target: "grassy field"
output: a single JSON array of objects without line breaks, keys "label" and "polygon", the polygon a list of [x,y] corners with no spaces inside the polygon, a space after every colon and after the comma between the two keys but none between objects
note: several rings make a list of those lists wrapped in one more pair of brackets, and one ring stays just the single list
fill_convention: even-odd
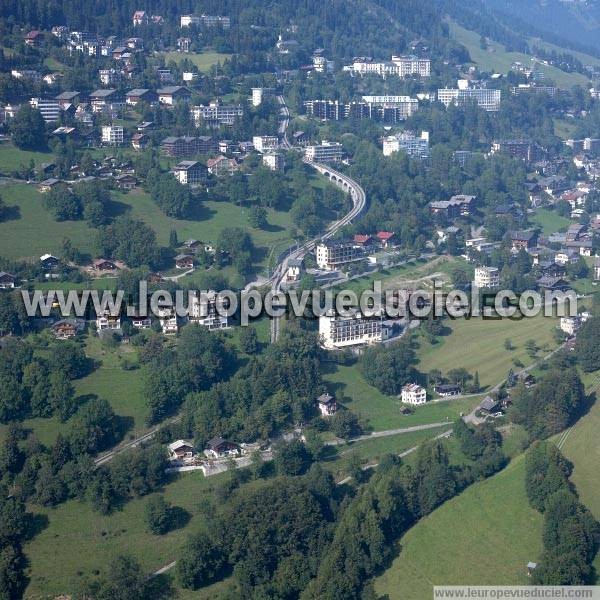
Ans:
[{"label": "grassy field", "polygon": [[[130,501],[123,508],[108,516],[104,516],[92,510],[88,502],[70,501],[54,509],[34,509],[41,520],[47,519],[47,526],[31,541],[27,543],[24,550],[30,562],[30,582],[24,597],[31,599],[53,597],[59,594],[71,594],[83,581],[97,570],[104,570],[111,558],[123,553],[133,555],[147,572],[152,572],[175,559],[188,531],[201,527],[211,488],[216,478],[205,479],[199,471],[186,474],[165,487],[164,494],[166,500],[190,513],[191,518],[185,529],[171,532],[163,536],[156,536],[147,532],[144,520],[144,509],[147,499],[143,498]],[[69,552],[58,552],[57,548],[66,548]]]},{"label": "grassy field", "polygon": [[[494,42],[490,43],[487,50],[480,47],[480,35],[464,28],[453,21],[449,21],[451,37],[466,47],[473,62],[477,64],[481,70],[507,74],[513,62],[517,61],[528,67],[532,64],[530,55],[517,52],[507,52],[501,44]],[[554,81],[558,87],[569,88],[575,85],[585,85],[589,82],[586,77],[578,73],[567,73],[553,66],[539,65],[540,70],[544,72],[546,78]]]},{"label": "grassy field", "polygon": [[[142,390],[141,370],[126,371],[122,367],[122,361],[126,358],[135,364],[135,350],[129,346],[123,345],[114,350],[108,351],[104,349],[98,337],[91,335],[86,339],[86,354],[95,361],[96,367],[89,375],[73,382],[76,396],[84,398],[93,395],[106,399],[111,405],[117,415],[127,419],[127,436],[132,437],[146,430],[145,421],[147,414],[146,402]],[[57,417],[28,419],[23,422],[24,427],[33,431],[40,442],[46,445],[52,445],[60,431],[64,432],[70,425],[61,422]],[[0,438],[5,430],[6,426],[0,426]]]},{"label": "grassy field", "polygon": [[289,213],[268,209],[267,219],[268,225],[266,230],[252,228],[248,224],[248,209],[226,202],[205,201],[200,220],[179,220],[168,217],[154,204],[148,194],[139,189],[127,194],[116,194],[115,199],[124,205],[121,209],[129,212],[133,218],[139,219],[150,225],[157,233],[158,243],[168,245],[170,230],[176,229],[180,242],[192,238],[215,243],[219,233],[224,227],[240,227],[249,232],[257,249],[258,262],[265,265],[271,252],[272,247],[280,243],[291,242],[288,229],[291,223]]},{"label": "grassy field", "polygon": [[231,57],[231,54],[213,52],[195,53],[182,53],[174,51],[164,53],[166,63],[172,61],[179,63],[184,60],[190,60],[193,64],[197,66],[200,71],[209,72],[212,66],[219,64],[223,64],[225,60]]},{"label": "grassy field", "polygon": [[[266,230],[253,229],[247,223],[247,209],[228,203],[208,201],[204,204],[200,220],[178,220],[165,216],[144,191],[135,191],[128,194],[114,193],[114,214],[129,213],[132,217],[144,221],[155,230],[160,244],[168,245],[170,230],[176,229],[180,242],[192,237],[207,242],[216,242],[219,231],[226,227],[237,226],[249,231],[257,249],[256,262],[265,265],[275,245],[289,242],[288,228],[290,224],[289,213],[268,209],[268,226]],[[31,185],[17,184],[1,187],[0,192],[7,205],[19,207],[19,217],[0,224],[0,255],[11,259],[24,258],[35,259],[45,252],[58,253],[64,238],[69,236],[74,246],[85,252],[93,253],[95,233],[82,221],[56,222],[43,205],[43,196]]]},{"label": "grassy field", "polygon": [[461,268],[471,272],[472,269],[464,259],[456,257],[440,256],[432,260],[418,259],[401,265],[385,268],[373,273],[336,285],[335,289],[351,290],[358,294],[367,289],[373,289],[373,281],[380,281],[383,290],[392,289],[399,289],[403,287],[417,287],[419,283],[425,289],[430,281],[429,276],[439,273],[441,282],[449,285],[451,278],[451,274],[454,269]]},{"label": "grassy field", "polygon": [[71,239],[74,246],[85,252],[91,252],[94,241],[94,232],[82,221],[56,222],[43,205],[43,195],[38,192],[34,186],[22,184],[0,187],[0,193],[8,206],[19,206],[20,214],[18,218],[0,223],[0,255],[10,259],[26,258],[31,259],[38,259],[43,253],[58,253],[61,248],[62,240],[67,237]]},{"label": "grassy field", "polygon": [[367,420],[371,428],[376,431],[415,426],[435,422],[446,422],[451,423],[462,413],[468,412],[481,400],[477,397],[473,397],[440,402],[431,402],[424,406],[419,407],[411,414],[404,415],[400,411],[400,402],[397,397],[384,395],[366,382],[356,366],[336,366],[334,370],[325,376],[329,388],[344,405],[362,418]]},{"label": "grassy field", "polygon": [[542,516],[529,507],[524,488],[524,458],[522,454],[510,463],[506,469],[491,478],[473,485],[423,519],[399,540],[400,553],[387,570],[375,580],[375,589],[378,595],[387,594],[390,600],[409,598],[413,600],[429,600],[432,596],[432,585],[490,585],[527,584],[526,562],[538,559],[542,549],[541,529]]},{"label": "grassy field", "polygon": [[46,153],[22,150],[18,149],[6,139],[0,141],[0,174],[9,175],[15,171],[29,166],[32,159],[36,167],[43,163],[51,163],[54,159],[54,155],[49,152]]},{"label": "grassy field", "polygon": [[544,234],[550,234],[562,229],[565,230],[571,222],[567,217],[562,217],[555,211],[542,208],[538,208],[531,219],[533,223],[541,227]]},{"label": "grassy field", "polygon": [[[600,464],[600,440],[598,436],[600,429],[600,401],[598,397],[599,392],[597,388],[600,383],[600,372],[587,375],[584,379],[590,392],[593,387],[596,399],[590,410],[576,423],[566,438],[563,444],[559,446],[567,458],[573,462],[574,470],[571,479],[579,492],[582,502],[589,508],[596,518],[600,520],[600,500],[598,472],[598,464]],[[558,441],[563,436],[558,435]]]},{"label": "grassy field", "polygon": [[[454,368],[463,367],[473,374],[478,370],[481,386],[493,386],[505,377],[511,368],[516,369],[514,360],[520,361],[525,365],[531,364],[532,360],[528,355],[524,347],[525,342],[530,339],[534,339],[540,348],[553,349],[555,345],[553,335],[558,320],[540,315],[534,318],[493,320],[474,317],[470,319],[445,320],[444,324],[452,330],[451,335],[440,337],[437,343],[432,345],[421,338],[418,353],[420,361],[418,367],[421,372],[428,372],[436,368],[445,373]],[[504,348],[505,339],[511,339],[514,349],[509,351]]]}]

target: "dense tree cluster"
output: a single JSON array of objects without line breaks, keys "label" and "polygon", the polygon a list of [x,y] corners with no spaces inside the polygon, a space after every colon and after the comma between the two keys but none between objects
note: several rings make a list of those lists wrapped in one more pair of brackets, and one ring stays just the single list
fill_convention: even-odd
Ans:
[{"label": "dense tree cluster", "polygon": [[158,338],[149,342],[146,348],[142,349],[141,358],[143,365],[143,381],[149,409],[148,422],[153,423],[159,422],[181,405],[187,394],[206,390],[232,373],[236,362],[235,352],[222,336],[201,326],[189,325],[183,329],[176,350],[162,345]]},{"label": "dense tree cluster", "polygon": [[290,328],[285,329],[277,343],[269,346],[263,354],[251,358],[247,365],[241,368],[231,380],[214,386],[208,391],[190,395],[185,404],[185,421],[189,433],[202,443],[217,435],[227,436],[247,440],[266,439],[283,431],[294,424],[311,418],[314,414],[316,397],[322,386],[322,373],[319,365],[321,354],[314,334]]},{"label": "dense tree cluster", "polygon": [[200,208],[201,200],[199,193],[192,193],[189,186],[183,185],[173,177],[156,171],[150,171],[147,176],[146,185],[150,192],[152,200],[156,203],[167,216],[178,219],[183,219],[190,218]]},{"label": "dense tree cluster", "polygon": [[568,479],[572,466],[552,443],[538,442],[531,447],[526,456],[526,488],[530,503],[536,509],[544,513],[543,537],[544,549],[540,564],[533,573],[533,583],[540,585],[583,585],[590,584],[594,577],[592,564],[600,542],[600,526],[586,507],[581,504]]},{"label": "dense tree cluster", "polygon": [[100,256],[121,260],[131,267],[139,267],[143,265],[155,267],[161,263],[161,253],[156,241],[156,235],[153,229],[141,221],[135,220],[128,216],[119,216],[111,224],[101,227],[98,232],[97,246]]},{"label": "dense tree cluster", "polygon": [[75,411],[77,406],[71,381],[84,375],[88,368],[88,361],[81,347],[74,342],[53,343],[48,350],[38,349],[32,344],[18,339],[8,340],[0,349],[0,422],[18,421],[28,417],[49,417],[56,414],[65,422]]},{"label": "dense tree cluster", "polygon": [[105,184],[98,182],[78,183],[72,190],[65,185],[58,186],[47,192],[44,197],[44,204],[57,221],[85,219],[91,227],[95,228],[105,224],[108,220],[108,213],[110,201],[110,194]]},{"label": "dense tree cluster", "polygon": [[528,389],[521,385],[517,387],[512,395],[513,405],[510,413],[511,419],[515,422],[523,425],[533,439],[542,439],[559,432],[569,425],[580,413],[583,407],[585,399],[584,387],[575,368],[562,365],[564,368],[552,369],[543,376],[534,388]]},{"label": "dense tree cluster", "polygon": [[577,334],[576,345],[575,349],[578,363],[585,372],[592,372],[600,369],[600,345],[597,340],[600,340],[600,319],[597,315],[596,317],[588,320],[581,327]]},{"label": "dense tree cluster", "polygon": [[392,395],[400,393],[402,386],[415,380],[416,372],[414,366],[417,361],[409,337],[406,338],[397,343],[385,346],[381,345],[367,348],[360,358],[359,367],[367,381],[383,393]]},{"label": "dense tree cluster", "polygon": [[47,148],[46,143],[45,123],[40,111],[31,107],[29,103],[24,103],[18,111],[11,123],[12,140],[19,149],[43,151]]}]

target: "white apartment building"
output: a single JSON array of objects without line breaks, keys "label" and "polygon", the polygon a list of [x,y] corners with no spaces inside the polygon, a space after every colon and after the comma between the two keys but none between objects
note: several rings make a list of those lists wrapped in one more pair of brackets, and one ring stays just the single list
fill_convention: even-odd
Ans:
[{"label": "white apartment building", "polygon": [[474,274],[474,285],[480,289],[495,288],[500,285],[500,274],[498,268],[492,267],[484,267],[476,267]]},{"label": "white apartment building", "polygon": [[447,107],[451,104],[459,106],[469,102],[475,101],[480,107],[489,112],[499,111],[501,97],[501,90],[482,88],[445,88],[437,90],[437,100]]},{"label": "white apartment building", "polygon": [[376,108],[384,111],[387,109],[393,109],[398,111],[398,119],[405,119],[409,117],[418,110],[418,99],[409,97],[410,96],[387,95],[362,95],[362,101],[369,105],[371,109]]},{"label": "white apartment building", "polygon": [[217,101],[211,102],[208,106],[202,105],[191,107],[191,114],[196,126],[198,127],[203,124],[214,125],[233,125],[237,119],[243,115],[243,109],[241,105],[223,105]]},{"label": "white apartment building", "polygon": [[320,269],[329,270],[335,270],[346,264],[362,259],[364,255],[363,249],[350,240],[335,241],[331,240],[325,240],[316,245],[315,249],[315,253],[317,265]]},{"label": "white apartment building", "polygon": [[118,82],[121,78],[120,72],[115,69],[101,69],[98,73],[100,82],[104,85],[110,85]]},{"label": "white apartment building", "polygon": [[570,337],[574,336],[580,328],[582,324],[582,319],[578,316],[572,317],[566,316],[560,318],[560,328],[564,333]]},{"label": "white apartment building", "polygon": [[114,146],[124,144],[124,128],[121,126],[108,125],[102,127],[101,133],[102,135],[101,139],[103,144]]},{"label": "white apartment building", "polygon": [[384,77],[390,75],[395,75],[401,77],[413,75],[418,75],[422,77],[429,77],[431,74],[431,63],[430,59],[413,56],[392,56],[390,61],[378,62],[374,62],[370,60],[358,60],[353,63],[351,70],[360,75],[375,74]]},{"label": "white apartment building", "polygon": [[205,294],[200,294],[196,293],[191,300],[189,308],[189,320],[193,323],[207,327],[210,331],[211,330],[228,328],[228,317],[220,315],[218,309],[227,308],[221,298],[218,298],[216,292],[212,291]]},{"label": "white apartment building", "polygon": [[255,150],[261,153],[271,152],[277,149],[279,145],[279,141],[277,136],[271,136],[267,135],[265,136],[253,136],[253,143]]},{"label": "white apartment building", "polygon": [[410,157],[420,159],[425,159],[429,158],[429,132],[422,131],[420,136],[417,137],[413,132],[405,132],[395,135],[389,136],[383,139],[383,156],[389,156],[395,152],[402,150]]},{"label": "white apartment building", "polygon": [[325,140],[319,145],[306,146],[304,154],[306,160],[313,162],[340,162],[342,159],[344,154],[342,144],[337,142],[330,142]]},{"label": "white apartment building", "polygon": [[327,349],[333,349],[359,345],[379,343],[388,338],[388,329],[379,318],[365,318],[359,311],[353,317],[343,317],[339,315],[329,314],[319,317],[319,333],[322,346]]},{"label": "white apartment building", "polygon": [[121,327],[121,321],[119,316],[111,316],[109,312],[105,312],[104,314],[98,314],[96,318],[96,328],[97,332],[108,330],[119,330]]},{"label": "white apartment building", "polygon": [[326,59],[326,58],[320,55],[315,55],[317,56],[313,56],[313,68],[316,72],[321,73],[325,73],[329,74],[334,72],[334,62]]},{"label": "white apartment building", "polygon": [[276,91],[272,88],[268,88],[258,87],[256,88],[252,88],[252,93],[251,100],[252,106],[256,107],[261,105],[263,100],[267,97],[272,97]]},{"label": "white apartment building", "polygon": [[192,185],[199,184],[205,182],[207,177],[207,168],[198,161],[188,160],[183,160],[172,168],[171,172],[179,182],[185,185],[187,184]]},{"label": "white apartment building", "polygon": [[156,315],[159,320],[163,335],[176,335],[178,331],[178,325],[176,312],[174,306],[166,304],[159,304],[156,308]]},{"label": "white apartment building", "polygon": [[57,122],[60,115],[60,105],[58,101],[54,99],[31,98],[30,105],[35,109],[39,110],[45,122],[48,123]]},{"label": "white apartment building", "polygon": [[276,153],[271,153],[263,154],[262,159],[263,165],[271,170],[276,171],[285,170],[285,157],[280,153],[274,152]]},{"label": "white apartment building", "polygon": [[194,25],[196,26],[213,27],[219,26],[227,30],[230,26],[230,18],[226,16],[207,15],[202,15],[198,16],[190,15],[180,15],[180,28],[187,27]]},{"label": "white apartment building", "polygon": [[427,400],[427,396],[425,388],[419,385],[414,383],[404,385],[401,392],[401,401],[408,404],[415,405],[420,405],[425,404]]}]

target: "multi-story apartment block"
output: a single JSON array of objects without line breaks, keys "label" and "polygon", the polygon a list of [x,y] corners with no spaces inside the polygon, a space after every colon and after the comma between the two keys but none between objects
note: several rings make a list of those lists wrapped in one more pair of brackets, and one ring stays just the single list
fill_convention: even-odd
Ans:
[{"label": "multi-story apartment block", "polygon": [[192,107],[191,110],[192,117],[197,127],[204,125],[210,126],[229,125],[233,125],[237,119],[243,115],[243,109],[241,105],[224,105],[217,101],[210,103],[208,106],[202,105]]},{"label": "multi-story apartment block", "polygon": [[263,154],[262,161],[263,165],[271,170],[276,171],[285,170],[285,157],[281,153],[273,152],[271,153]]},{"label": "multi-story apartment block", "polygon": [[322,346],[327,349],[333,349],[359,345],[380,343],[388,337],[389,330],[379,317],[365,317],[358,311],[354,316],[345,317],[331,313],[319,317],[319,335]]},{"label": "multi-story apartment block", "polygon": [[384,156],[390,156],[391,154],[400,150],[404,151],[408,156],[422,160],[428,159],[429,155],[429,133],[424,130],[418,138],[413,132],[405,132],[395,135],[389,136],[383,139],[383,152]]},{"label": "multi-story apartment block", "polygon": [[60,113],[60,103],[55,99],[31,98],[30,105],[34,108],[40,111],[43,118],[46,123],[52,123],[58,121]]},{"label": "multi-story apartment block", "polygon": [[544,153],[540,147],[534,142],[528,139],[506,139],[502,140],[494,141],[491,148],[491,154],[502,153],[522,160],[526,162],[534,162],[542,158]]},{"label": "multi-story apartment block", "polygon": [[230,18],[226,16],[207,15],[203,15],[198,16],[192,15],[182,15],[180,18],[180,27],[198,26],[209,27],[220,27],[224,29],[230,28]]},{"label": "multi-story apartment block", "polygon": [[197,161],[185,160],[174,166],[171,171],[176,178],[181,184],[194,185],[200,184],[206,181],[207,177],[207,168]]},{"label": "multi-story apartment block", "polygon": [[252,88],[251,104],[255,107],[260,106],[265,98],[274,96],[275,92],[274,88],[266,87],[259,87],[255,88]]},{"label": "multi-story apartment block", "polygon": [[101,139],[103,144],[114,146],[123,144],[124,140],[124,129],[122,126],[109,125],[105,126],[102,126],[101,133]]},{"label": "multi-story apartment block", "polygon": [[277,149],[279,145],[279,141],[277,136],[270,136],[253,136],[253,143],[255,150],[261,153],[265,153],[273,151]]},{"label": "multi-story apartment block", "polygon": [[451,104],[458,106],[462,106],[471,102],[476,102],[480,107],[489,112],[499,111],[501,97],[501,90],[482,88],[446,88],[437,90],[437,100],[447,107]]},{"label": "multi-story apartment block", "polygon": [[429,203],[430,210],[432,214],[442,214],[451,219],[469,215],[476,201],[476,197],[471,195],[460,194],[452,196],[449,200],[439,201],[433,201]]},{"label": "multi-story apartment block", "polygon": [[498,268],[481,266],[475,269],[474,278],[474,286],[481,289],[488,289],[497,288],[500,284],[500,276]]},{"label": "multi-story apartment block", "polygon": [[426,390],[421,386],[415,383],[410,383],[403,386],[401,393],[401,401],[408,404],[415,405],[421,405],[426,403],[427,399]]},{"label": "multi-story apartment block", "polygon": [[163,139],[161,143],[161,151],[168,156],[178,158],[195,156],[199,154],[208,154],[216,149],[216,144],[214,139],[209,136],[200,136],[196,137],[190,136],[170,136]]},{"label": "multi-story apartment block", "polygon": [[315,145],[307,146],[304,153],[306,160],[313,162],[339,162],[342,160],[344,153],[343,148],[341,143],[324,140],[320,145]]},{"label": "multi-story apartment block", "polygon": [[334,69],[334,62],[326,59],[323,55],[314,55],[313,58],[313,68],[315,72],[328,74],[333,73]]},{"label": "multi-story apartment block", "polygon": [[307,114],[312,117],[324,120],[365,119],[371,119],[387,123],[395,123],[406,120],[410,116],[418,109],[418,100],[405,96],[369,96],[362,96],[362,101],[345,103],[331,100],[311,100],[304,103]]},{"label": "multi-story apartment block", "polygon": [[101,69],[98,73],[100,82],[104,85],[111,85],[117,83],[122,77],[120,72],[115,69]]},{"label": "multi-story apartment block", "polygon": [[346,264],[357,261],[362,259],[364,255],[364,249],[358,245],[352,240],[324,240],[315,246],[315,254],[318,267],[325,270],[334,270],[339,268]]},{"label": "multi-story apartment block", "polygon": [[207,293],[201,294],[196,293],[191,300],[189,310],[189,318],[191,322],[207,327],[210,330],[228,328],[228,317],[224,315],[228,307],[223,299],[217,296],[216,292],[212,291]]},{"label": "multi-story apartment block", "polygon": [[360,75],[375,74],[384,77],[390,75],[395,75],[401,77],[413,75],[418,75],[422,77],[429,77],[431,74],[431,61],[427,58],[421,58],[414,56],[392,56],[391,61],[377,62],[367,59],[357,59],[352,63],[351,70]]}]

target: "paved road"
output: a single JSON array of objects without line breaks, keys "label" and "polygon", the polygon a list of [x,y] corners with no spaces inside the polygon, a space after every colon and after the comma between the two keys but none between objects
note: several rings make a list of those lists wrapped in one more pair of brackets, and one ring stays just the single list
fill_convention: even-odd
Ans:
[{"label": "paved road", "polygon": [[342,445],[351,442],[363,441],[373,439],[392,436],[419,431],[420,431],[447,426],[450,424],[446,420],[446,422],[431,423],[410,427],[379,431],[374,432],[346,440],[338,439],[325,441],[325,445],[333,446]]}]

